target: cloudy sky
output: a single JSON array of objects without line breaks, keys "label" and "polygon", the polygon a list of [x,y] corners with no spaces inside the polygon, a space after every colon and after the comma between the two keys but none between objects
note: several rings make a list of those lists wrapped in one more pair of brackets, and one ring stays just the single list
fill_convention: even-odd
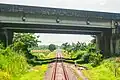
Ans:
[{"label": "cloudy sky", "polygon": [[120,12],[120,9],[118,9],[120,5],[120,0],[0,0],[1,3],[5,3],[16,4],[25,5],[40,6],[48,7],[63,8],[75,9],[84,10],[89,10],[98,11],[113,12]]},{"label": "cloudy sky", "polygon": [[39,44],[41,45],[45,45],[43,44],[48,45],[52,43],[59,45],[61,45],[61,44],[66,42],[73,43],[71,42],[77,43],[79,41],[80,42],[84,42],[89,43],[93,38],[89,35],[82,35],[68,34],[46,34],[42,33],[44,34],[38,34],[36,35],[40,35],[40,40],[43,41]]},{"label": "cloudy sky", "polygon": [[[28,5],[37,6],[48,7],[63,8],[71,9],[86,10],[95,11],[110,12],[120,13],[120,7],[119,9],[120,4],[120,0],[0,0],[0,3],[18,4],[23,5]],[[58,35],[54,34],[39,34],[40,36],[40,40],[43,42],[40,44],[48,44],[52,43],[59,44],[59,45],[64,42],[75,42],[79,41],[86,42],[88,43],[92,38],[91,36],[87,35],[75,35],[59,34],[60,35],[56,34]]]}]

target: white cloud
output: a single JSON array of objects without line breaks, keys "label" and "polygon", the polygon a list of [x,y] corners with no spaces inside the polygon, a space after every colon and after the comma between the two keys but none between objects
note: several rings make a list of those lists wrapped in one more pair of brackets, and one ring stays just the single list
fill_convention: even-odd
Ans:
[{"label": "white cloud", "polygon": [[45,6],[49,7],[64,8],[76,9],[83,10],[89,10],[98,11],[113,12],[120,12],[120,9],[118,9],[120,4],[120,0],[0,0],[0,2],[7,3],[16,4],[31,5],[38,6],[42,6],[46,7]]}]

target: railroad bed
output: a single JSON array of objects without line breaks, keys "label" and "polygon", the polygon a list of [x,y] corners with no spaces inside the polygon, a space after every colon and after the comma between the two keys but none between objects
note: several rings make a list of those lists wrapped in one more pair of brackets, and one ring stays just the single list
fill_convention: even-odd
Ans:
[{"label": "railroad bed", "polygon": [[69,80],[68,74],[66,70],[63,62],[62,55],[61,53],[57,53],[56,56],[56,60],[54,64],[53,63],[54,66],[51,78],[51,80]]}]

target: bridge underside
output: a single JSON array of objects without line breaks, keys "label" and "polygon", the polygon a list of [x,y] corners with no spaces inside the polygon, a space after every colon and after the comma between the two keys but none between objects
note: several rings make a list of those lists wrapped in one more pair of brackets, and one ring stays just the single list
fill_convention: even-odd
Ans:
[{"label": "bridge underside", "polygon": [[93,27],[77,26],[73,26],[69,25],[71,26],[61,25],[54,25],[38,24],[29,24],[13,23],[2,23],[0,24],[1,30],[0,28],[2,39],[0,40],[4,39],[2,40],[5,41],[6,45],[8,45],[12,43],[13,34],[14,32],[23,33],[49,33],[64,34],[79,34],[92,35],[96,35],[97,37],[97,49],[101,50],[102,52],[103,50],[104,56],[106,56],[110,55],[111,46],[110,44],[112,30],[111,28],[101,28],[95,27],[97,28]]},{"label": "bridge underside", "polygon": [[33,33],[53,33],[68,34],[80,34],[95,35],[100,34],[104,32],[111,32],[112,29],[110,28],[104,28],[92,27],[78,26],[73,26],[69,25],[71,26],[65,25],[52,25],[38,24],[28,24],[14,23],[1,23],[0,25],[1,29],[14,31],[15,32],[23,32],[30,33],[28,32]]}]

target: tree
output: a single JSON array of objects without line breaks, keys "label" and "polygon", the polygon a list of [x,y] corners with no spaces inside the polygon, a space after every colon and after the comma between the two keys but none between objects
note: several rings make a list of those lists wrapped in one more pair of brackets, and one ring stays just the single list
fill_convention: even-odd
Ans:
[{"label": "tree", "polygon": [[68,54],[72,57],[71,58],[80,50],[84,51],[88,48],[87,47],[86,43],[80,43],[79,41],[76,43],[72,43],[71,45],[67,42],[62,44],[62,48],[66,51],[64,52],[68,52],[66,53]]},{"label": "tree", "polygon": [[27,46],[25,47],[29,47],[38,46],[37,41],[38,43],[38,38],[32,33],[15,33],[14,35],[13,42],[22,42]]},{"label": "tree", "polygon": [[52,51],[53,51],[57,48],[56,47],[54,44],[50,44],[49,46],[49,50]]},{"label": "tree", "polygon": [[71,45],[67,42],[62,44],[62,48],[67,51],[70,46]]},{"label": "tree", "polygon": [[91,37],[95,38],[91,40],[91,43],[95,44],[96,42],[96,37],[97,36],[93,35]]}]

